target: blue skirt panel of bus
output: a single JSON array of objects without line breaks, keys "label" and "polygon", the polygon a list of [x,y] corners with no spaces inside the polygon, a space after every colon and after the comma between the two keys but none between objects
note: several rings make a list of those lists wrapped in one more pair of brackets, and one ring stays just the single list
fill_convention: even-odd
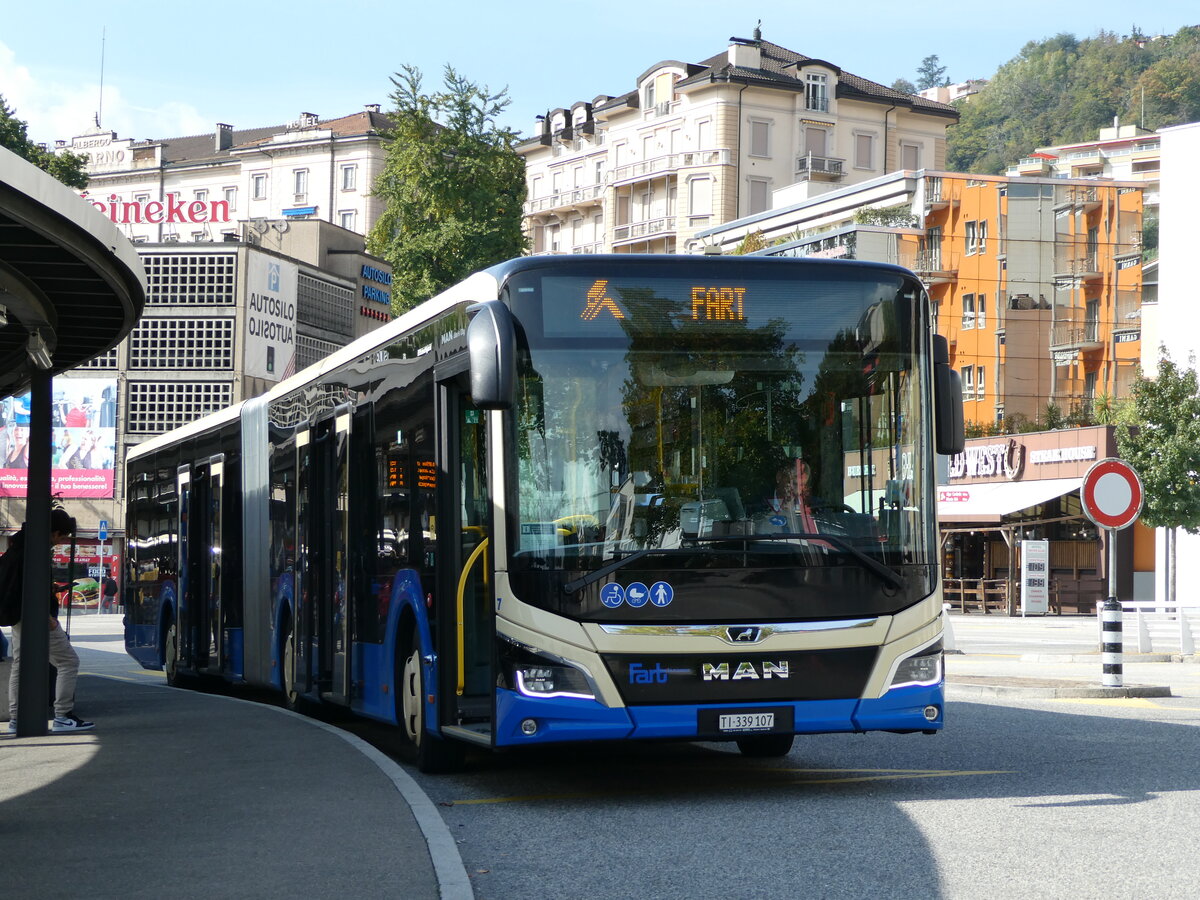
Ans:
[{"label": "blue skirt panel of bus", "polygon": [[[921,731],[942,728],[943,686],[897,688],[877,699],[857,699],[727,704],[639,706],[609,708],[593,700],[569,698],[532,698],[504,689],[497,689],[497,708],[496,746],[516,746],[549,742],[630,739],[661,739],[698,740],[699,710],[762,709],[766,707],[791,707],[794,712],[794,730],[796,734],[847,733],[878,730],[893,731]],[[523,734],[520,723],[528,718],[536,721],[538,727],[534,735]],[[940,710],[935,722],[925,719],[924,708],[933,704]]]},{"label": "blue skirt panel of bus", "polygon": [[279,691],[283,691],[283,621],[285,614],[291,621],[295,621],[293,577],[289,571],[278,578],[274,591],[272,620],[273,626],[273,633],[276,637],[270,648],[271,670],[271,686]]},{"label": "blue skirt panel of bus", "polygon": [[[930,730],[941,729],[944,724],[944,681],[931,686],[911,685],[892,689],[879,698],[861,701],[853,719],[860,731],[891,730]],[[924,717],[924,709],[928,706],[935,706],[939,712],[935,720],[930,721]]]},{"label": "blue skirt panel of bus", "polygon": [[[352,702],[352,708],[358,714],[393,724],[397,723],[396,707],[397,673],[409,651],[408,646],[398,646],[399,624],[405,609],[409,609],[414,617],[421,647],[421,655],[426,658],[432,654],[432,640],[423,600],[424,594],[418,574],[413,570],[401,570],[395,574],[391,588],[384,644],[354,643],[353,677],[362,687],[361,693]],[[438,722],[436,704],[427,708],[426,722]],[[427,668],[426,684],[436,684],[436,672]]]}]

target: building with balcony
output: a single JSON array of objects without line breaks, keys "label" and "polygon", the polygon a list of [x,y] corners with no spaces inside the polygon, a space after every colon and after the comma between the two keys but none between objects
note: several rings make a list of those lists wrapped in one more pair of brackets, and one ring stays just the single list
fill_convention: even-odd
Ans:
[{"label": "building with balcony", "polygon": [[952,364],[962,376],[966,420],[983,428],[1010,418],[1042,422],[1051,403],[1067,416],[1088,411],[1099,396],[1126,397],[1136,373],[1141,351],[1141,189],[1139,183],[972,175],[925,170],[896,172],[850,187],[698,232],[689,246],[694,253],[712,247],[730,253],[750,234],[758,234],[767,245],[762,254],[857,258],[902,265],[919,273],[928,288],[936,310],[938,331],[949,339]]},{"label": "building with balcony", "polygon": [[958,120],[957,110],[949,105],[898,92],[846,72],[830,62],[805,56],[764,40],[757,32],[753,39],[732,39],[726,51],[696,64],[666,59],[647,68],[620,96],[602,95],[548,112],[537,124],[534,136],[516,147],[526,162],[528,185],[525,220],[534,253],[677,252],[697,233],[724,222],[773,208],[773,196],[785,189],[790,198],[807,199],[902,168],[944,165],[946,127]]},{"label": "building with balcony", "polygon": [[135,243],[219,241],[240,235],[239,223],[247,221],[319,219],[365,236],[383,211],[383,200],[372,195],[373,184],[385,165],[386,145],[383,133],[389,123],[373,103],[360,112],[328,120],[306,112],[289,124],[241,129],[218,123],[211,134],[148,140],[126,139],[97,127],[86,134],[56,142],[56,148],[88,156],[89,185],[85,196]]}]

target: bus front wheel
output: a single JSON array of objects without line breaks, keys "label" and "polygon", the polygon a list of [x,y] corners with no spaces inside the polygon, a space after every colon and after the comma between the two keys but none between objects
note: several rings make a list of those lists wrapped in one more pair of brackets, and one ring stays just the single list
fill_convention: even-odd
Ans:
[{"label": "bus front wheel", "polygon": [[464,759],[464,748],[459,744],[436,737],[427,731],[425,718],[426,704],[426,688],[423,662],[418,634],[414,631],[409,646],[409,651],[401,666],[399,690],[399,717],[404,739],[404,755],[407,761],[415,764],[421,772],[440,773],[454,771],[461,767]]},{"label": "bus front wheel", "polygon": [[742,738],[735,741],[742,755],[754,758],[768,758],[785,756],[792,750],[794,735],[786,734],[771,734]]}]

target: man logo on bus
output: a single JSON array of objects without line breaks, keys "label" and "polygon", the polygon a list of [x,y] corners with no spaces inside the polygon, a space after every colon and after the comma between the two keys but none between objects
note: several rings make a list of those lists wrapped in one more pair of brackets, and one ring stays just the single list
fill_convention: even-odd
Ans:
[{"label": "man logo on bus", "polygon": [[608,279],[597,279],[587,294],[587,304],[580,318],[586,321],[595,320],[602,310],[607,310],[616,320],[623,320],[626,316],[613,299],[607,296]]},{"label": "man logo on bus", "polygon": [[709,663],[703,663],[701,669],[703,681],[723,681],[752,680],[789,679],[789,663],[785,660],[777,662],[763,661],[759,670],[753,662],[746,661],[738,662],[731,676],[731,665],[728,661],[717,664]]}]

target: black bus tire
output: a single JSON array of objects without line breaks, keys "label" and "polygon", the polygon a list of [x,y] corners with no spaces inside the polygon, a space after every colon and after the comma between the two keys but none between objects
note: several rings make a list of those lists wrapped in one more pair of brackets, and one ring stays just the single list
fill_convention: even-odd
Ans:
[{"label": "black bus tire", "polygon": [[786,734],[768,734],[748,737],[737,739],[736,743],[743,756],[754,758],[770,758],[786,756],[791,750],[794,742],[794,735]]},{"label": "black bus tire", "polygon": [[419,637],[414,627],[408,646],[408,652],[398,664],[399,676],[396,694],[397,716],[402,733],[402,756],[424,773],[443,773],[455,771],[462,767],[465,755],[463,746],[456,742],[435,737],[426,730],[425,713],[426,684]]},{"label": "black bus tire", "polygon": [[283,705],[291,711],[303,714],[308,712],[309,706],[308,702],[301,694],[295,683],[295,674],[296,638],[292,620],[290,616],[285,618],[282,630],[283,636],[280,655],[281,661],[281,682],[283,690]]}]

